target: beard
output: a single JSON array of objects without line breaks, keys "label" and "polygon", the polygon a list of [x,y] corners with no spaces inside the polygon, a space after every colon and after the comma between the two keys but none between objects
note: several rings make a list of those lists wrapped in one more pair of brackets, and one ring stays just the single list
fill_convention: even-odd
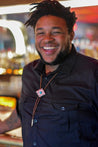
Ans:
[{"label": "beard", "polygon": [[63,51],[59,51],[61,52],[59,53],[54,61],[50,63],[45,61],[39,51],[37,50],[40,57],[42,61],[45,65],[57,65],[63,63],[67,55],[69,54],[70,50],[70,43],[68,42],[65,49]]}]

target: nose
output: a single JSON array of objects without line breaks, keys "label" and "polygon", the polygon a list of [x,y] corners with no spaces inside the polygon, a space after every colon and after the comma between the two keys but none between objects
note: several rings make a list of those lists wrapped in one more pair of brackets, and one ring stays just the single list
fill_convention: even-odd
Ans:
[{"label": "nose", "polygon": [[44,42],[48,43],[53,41],[54,39],[51,33],[46,33],[48,34],[45,34],[44,38]]}]

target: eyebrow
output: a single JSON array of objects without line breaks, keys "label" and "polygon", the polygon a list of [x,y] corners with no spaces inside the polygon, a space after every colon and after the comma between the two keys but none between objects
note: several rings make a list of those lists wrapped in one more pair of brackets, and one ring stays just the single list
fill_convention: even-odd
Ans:
[{"label": "eyebrow", "polygon": [[[63,30],[59,27],[52,27],[53,31],[55,29]],[[43,29],[43,28],[37,28],[36,31],[44,30]]]},{"label": "eyebrow", "polygon": [[37,28],[36,31],[43,30],[43,28]]},{"label": "eyebrow", "polygon": [[62,30],[60,27],[54,27],[51,29],[57,29]]}]

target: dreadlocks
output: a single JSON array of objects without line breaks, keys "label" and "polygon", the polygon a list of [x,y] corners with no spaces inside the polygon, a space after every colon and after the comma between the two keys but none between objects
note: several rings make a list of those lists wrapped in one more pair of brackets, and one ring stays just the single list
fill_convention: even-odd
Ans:
[{"label": "dreadlocks", "polygon": [[70,9],[70,7],[65,7],[58,2],[59,1],[53,0],[54,1],[50,0],[45,0],[41,2],[37,5],[31,9],[30,17],[26,23],[25,22],[26,26],[33,26],[35,29],[35,26],[37,22],[39,19],[40,18],[43,16],[47,15],[51,15],[63,18],[66,22],[68,29],[69,34],[73,29],[73,27],[75,23],[77,18],[76,17],[75,12],[71,12]]}]

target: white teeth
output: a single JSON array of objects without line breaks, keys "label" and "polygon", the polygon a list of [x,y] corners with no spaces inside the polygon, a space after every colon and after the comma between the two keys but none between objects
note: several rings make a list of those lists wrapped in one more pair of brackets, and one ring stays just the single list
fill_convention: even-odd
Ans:
[{"label": "white teeth", "polygon": [[42,47],[46,50],[49,50],[50,48],[50,50],[55,48],[53,47]]}]

